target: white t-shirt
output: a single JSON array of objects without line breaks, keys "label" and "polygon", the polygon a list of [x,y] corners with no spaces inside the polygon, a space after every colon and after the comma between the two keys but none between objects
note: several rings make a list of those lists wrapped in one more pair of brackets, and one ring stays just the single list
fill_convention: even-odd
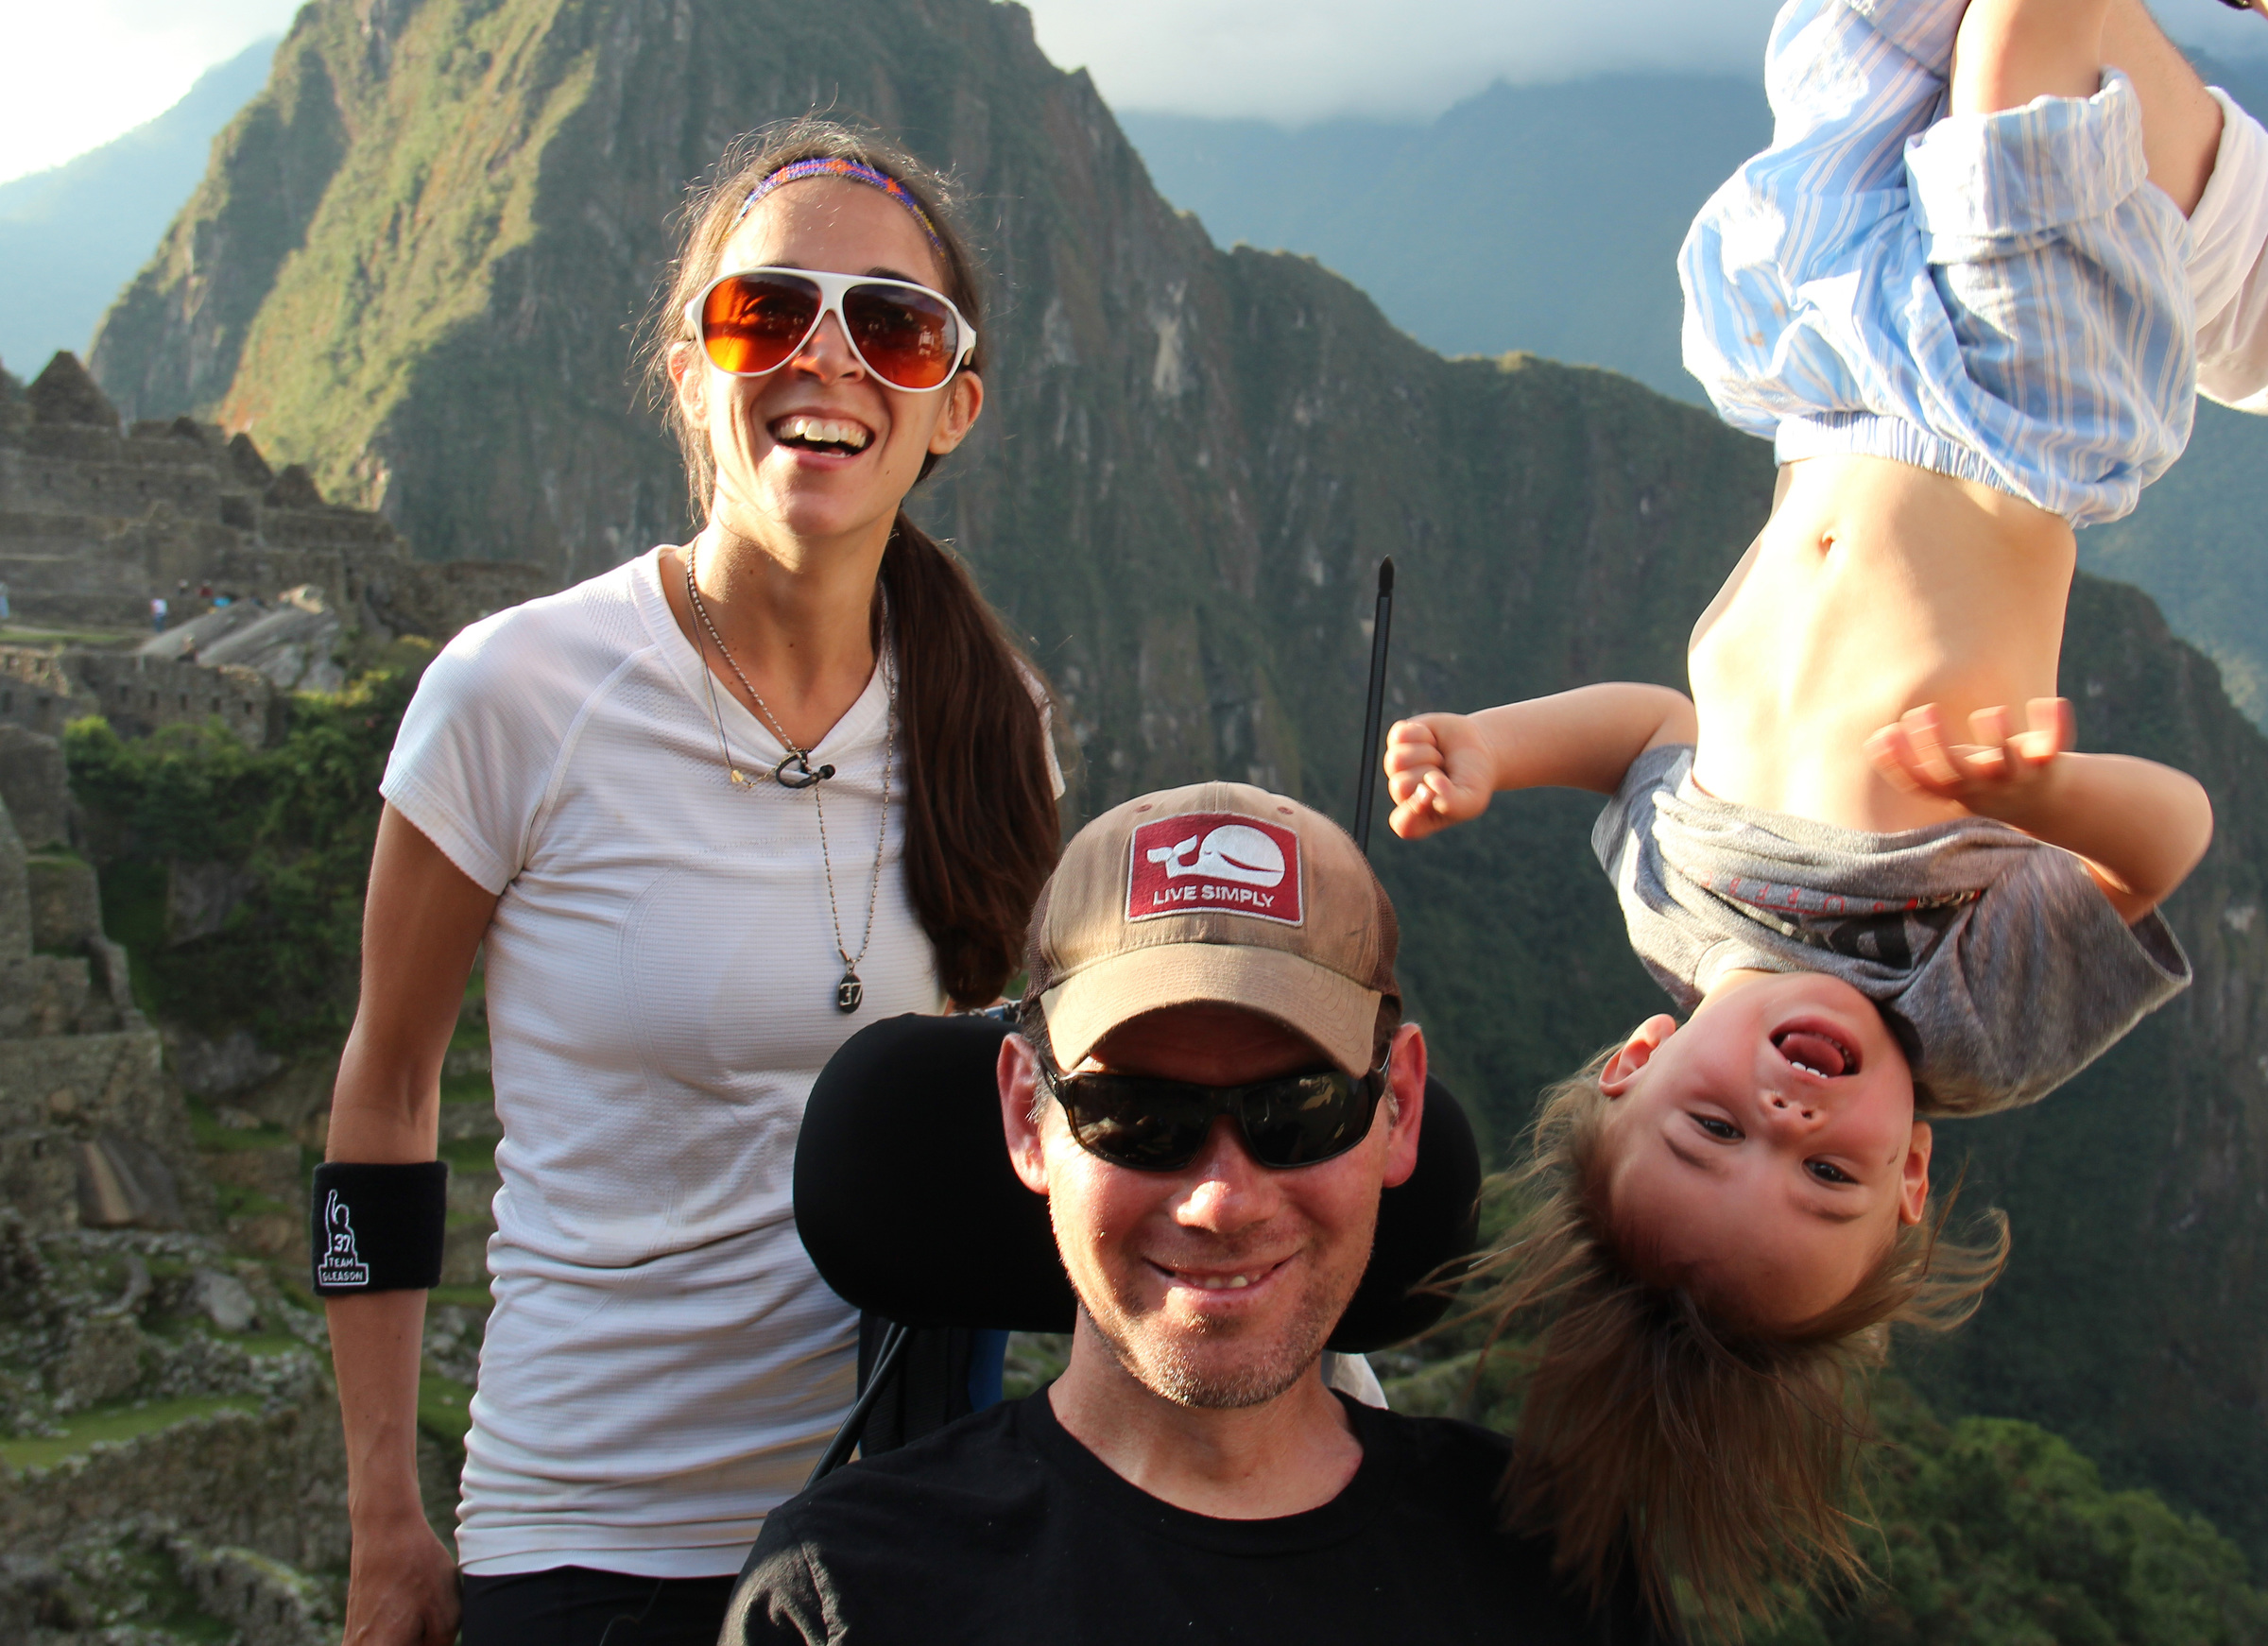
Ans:
[{"label": "white t-shirt", "polygon": [[[671,616],[653,553],[576,587],[492,616],[460,633],[429,666],[404,719],[382,787],[387,799],[499,902],[486,943],[501,1179],[489,1254],[494,1295],[468,1440],[458,1548],[466,1570],[493,1575],[572,1564],[654,1577],[736,1573],[768,1510],[798,1490],[853,1397],[856,1314],[816,1276],[791,1217],[791,1169],[801,1115],[815,1075],[850,1034],[888,1015],[942,1008],[933,951],[907,900],[902,870],[904,757],[898,749],[860,1010],[845,1015],[815,797],[765,780],[736,789],[723,765],[700,660]],[[812,753],[837,771],[825,784],[827,835],[846,947],[858,953],[875,872],[889,669],[878,667],[867,690]],[[766,771],[784,752],[768,729],[720,687],[715,708],[741,769]]]},{"label": "white t-shirt", "polygon": [[2225,94],[2212,90],[2224,111],[2223,133],[2212,176],[2190,220],[2189,267],[2197,319],[2198,391],[2205,396],[2247,412],[2268,412],[2268,130]]}]

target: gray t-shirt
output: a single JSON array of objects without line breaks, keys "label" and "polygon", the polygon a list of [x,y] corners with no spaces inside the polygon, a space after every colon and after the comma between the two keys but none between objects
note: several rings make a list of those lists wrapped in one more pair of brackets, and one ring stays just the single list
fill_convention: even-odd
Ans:
[{"label": "gray t-shirt", "polygon": [[1737,969],[1821,971],[1848,983],[1876,1003],[1914,1065],[1918,1106],[1930,1114],[1974,1115],[2036,1102],[2087,1065],[2191,981],[2191,968],[2171,930],[2155,911],[2129,928],[2075,856],[1999,823],[1975,817],[1889,834],[1865,833],[1718,800],[1691,782],[1692,746],[1653,748],[1634,763],[1593,829],[1592,848],[1616,886],[1634,951],[1683,1010],[1691,1010],[1720,977]]}]

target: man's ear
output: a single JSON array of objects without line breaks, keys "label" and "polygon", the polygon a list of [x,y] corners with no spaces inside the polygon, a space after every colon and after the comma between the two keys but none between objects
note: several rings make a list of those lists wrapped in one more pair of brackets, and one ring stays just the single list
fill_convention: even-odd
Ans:
[{"label": "man's ear", "polygon": [[1927,1121],[1916,1120],[1914,1123],[1908,1150],[1903,1163],[1899,1196],[1899,1211],[1900,1223],[1907,1226],[1918,1225],[1926,1214],[1930,1190],[1929,1170],[1933,1140],[1932,1127]]},{"label": "man's ear", "polygon": [[1655,1053],[1678,1031],[1677,1020],[1667,1014],[1658,1014],[1640,1025],[1607,1061],[1601,1072],[1600,1089],[1609,1099],[1619,1097],[1626,1092],[1637,1074],[1646,1067]]},{"label": "man's ear", "polygon": [[1032,1119],[1038,1092],[1037,1052],[1020,1034],[1003,1038],[996,1062],[996,1077],[1002,1109],[1002,1122],[1010,1162],[1020,1180],[1032,1192],[1044,1195],[1049,1191],[1041,1126]]},{"label": "man's ear", "polygon": [[981,376],[964,369],[945,390],[947,403],[928,443],[927,449],[932,454],[942,455],[951,453],[963,441],[981,414],[984,399],[984,390]]},{"label": "man's ear", "polygon": [[1387,1143],[1382,1187],[1393,1188],[1407,1180],[1417,1165],[1428,1072],[1428,1054],[1421,1029],[1415,1023],[1404,1023],[1398,1029],[1393,1042],[1388,1080],[1397,1106]]}]

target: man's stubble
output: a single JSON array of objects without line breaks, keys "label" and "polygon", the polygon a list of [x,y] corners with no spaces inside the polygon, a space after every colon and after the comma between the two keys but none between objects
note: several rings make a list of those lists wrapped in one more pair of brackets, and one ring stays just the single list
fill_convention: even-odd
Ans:
[{"label": "man's stubble", "polygon": [[1197,1318],[1186,1326],[1187,1337],[1162,1327],[1149,1331],[1113,1329],[1078,1295],[1079,1313],[1126,1374],[1156,1396],[1184,1407],[1208,1410],[1244,1409],[1266,1404],[1290,1390],[1318,1359],[1359,1285],[1366,1267],[1372,1230],[1366,1230],[1358,1247],[1366,1260],[1333,1281],[1311,1287],[1287,1323],[1256,1357],[1215,1369],[1200,1349],[1245,1335],[1253,1329]]}]

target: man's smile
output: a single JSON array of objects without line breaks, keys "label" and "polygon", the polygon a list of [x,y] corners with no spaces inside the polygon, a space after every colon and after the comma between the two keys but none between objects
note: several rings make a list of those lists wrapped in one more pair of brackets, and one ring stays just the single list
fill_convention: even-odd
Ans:
[{"label": "man's smile", "polygon": [[1244,1260],[1232,1266],[1218,1264],[1172,1265],[1154,1259],[1143,1260],[1169,1289],[1203,1294],[1208,1303],[1225,1300],[1225,1295],[1234,1294],[1241,1303],[1271,1289],[1269,1283],[1280,1276],[1292,1261],[1291,1256],[1268,1260]]}]

